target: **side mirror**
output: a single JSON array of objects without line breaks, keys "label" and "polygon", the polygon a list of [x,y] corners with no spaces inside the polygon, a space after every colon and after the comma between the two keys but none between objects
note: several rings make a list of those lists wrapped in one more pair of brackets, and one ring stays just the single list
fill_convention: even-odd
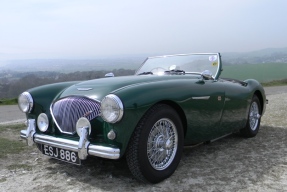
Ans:
[{"label": "side mirror", "polygon": [[208,70],[206,70],[202,72],[201,75],[202,79],[205,80],[213,80],[214,78],[212,76],[212,72]]},{"label": "side mirror", "polygon": [[112,72],[110,73],[105,74],[105,77],[114,77],[114,74]]}]

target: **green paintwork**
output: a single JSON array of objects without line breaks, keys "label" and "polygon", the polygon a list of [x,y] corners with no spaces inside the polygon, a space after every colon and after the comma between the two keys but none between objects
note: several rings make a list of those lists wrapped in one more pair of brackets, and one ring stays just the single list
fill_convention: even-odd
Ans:
[{"label": "green paintwork", "polygon": [[[124,107],[124,114],[122,120],[114,124],[105,123],[99,116],[91,122],[92,126],[92,132],[90,140],[92,143],[107,146],[114,146],[121,149],[121,156],[123,156],[132,134],[139,121],[148,110],[152,106],[158,103],[166,103],[172,106],[180,115],[183,122],[185,134],[185,145],[193,144],[205,141],[211,140],[244,127],[246,123],[248,116],[249,105],[254,94],[258,94],[261,99],[263,107],[263,115],[265,108],[265,94],[261,85],[256,80],[246,80],[247,85],[240,83],[219,79],[219,72],[214,80],[203,80],[200,75],[185,74],[175,75],[164,75],[162,76],[150,75],[118,77],[112,77],[80,82],[69,82],[43,86],[29,90],[34,100],[35,104],[31,114],[26,115],[29,118],[35,118],[42,112],[47,113],[50,121],[51,126],[48,133],[58,137],[69,137],[75,140],[79,139],[77,135],[69,136],[60,133],[53,123],[50,112],[50,104],[55,100],[72,95],[78,95],[90,97],[98,101],[102,100],[104,96],[111,93],[116,95],[122,100]],[[112,141],[108,139],[106,135],[112,128],[117,134],[116,139]],[[220,71],[222,67],[220,62],[219,67]],[[85,91],[86,88],[91,89]],[[82,89],[80,92],[78,88]]]}]

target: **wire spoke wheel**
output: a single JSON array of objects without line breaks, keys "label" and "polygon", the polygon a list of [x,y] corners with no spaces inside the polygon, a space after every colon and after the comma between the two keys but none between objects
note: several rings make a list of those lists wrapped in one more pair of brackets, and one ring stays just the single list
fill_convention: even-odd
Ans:
[{"label": "wire spoke wheel", "polygon": [[253,102],[251,105],[249,116],[249,123],[251,130],[255,131],[257,127],[259,120],[260,117],[259,110],[258,106],[256,102]]},{"label": "wire spoke wheel", "polygon": [[158,120],[154,125],[151,130],[148,138],[147,149],[147,156],[150,163],[153,168],[157,170],[163,170],[170,165],[173,160],[176,153],[177,149],[178,136],[176,128],[173,122],[167,118],[163,118],[163,119]]},{"label": "wire spoke wheel", "polygon": [[244,128],[240,130],[241,135],[248,138],[256,136],[259,130],[260,124],[262,107],[258,98],[256,95],[254,95],[251,102],[249,110],[248,119],[248,120],[245,127]]},{"label": "wire spoke wheel", "polygon": [[148,110],[138,124],[133,134],[126,153],[126,157],[127,163],[131,172],[134,176],[137,179],[144,182],[157,183],[167,178],[173,174],[177,167],[180,161],[182,153],[184,136],[182,122],[180,117],[174,108],[166,104],[156,104]]}]

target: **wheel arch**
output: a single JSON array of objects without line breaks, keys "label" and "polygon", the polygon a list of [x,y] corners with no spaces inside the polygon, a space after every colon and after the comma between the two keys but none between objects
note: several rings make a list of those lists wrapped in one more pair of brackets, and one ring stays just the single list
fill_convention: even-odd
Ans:
[{"label": "wheel arch", "polygon": [[161,101],[155,104],[155,105],[158,104],[164,104],[168,105],[174,109],[178,114],[181,120],[183,127],[184,137],[186,136],[187,126],[187,120],[184,112],[182,108],[176,103],[172,101],[168,100],[165,100]]},{"label": "wheel arch", "polygon": [[[125,154],[125,156],[129,168],[134,177],[141,181],[149,183],[157,183],[167,178],[174,173],[179,163],[181,158],[184,141],[182,138],[184,137],[184,129],[179,127],[181,122],[183,124],[182,119],[182,112],[180,108],[175,102],[171,101],[159,101],[150,106],[147,112],[143,116],[129,141]],[[174,121],[172,127],[177,130],[178,139],[176,147],[172,143],[171,147],[173,147],[172,153],[170,156],[166,153],[163,153],[164,160],[166,160],[161,162],[164,166],[163,169],[154,167],[148,155],[148,143],[155,143],[150,140],[150,135],[154,136],[162,134],[150,134],[152,130],[159,120],[165,119],[166,118],[171,118],[170,120]],[[162,147],[154,144],[156,146],[149,146],[153,149],[157,151],[156,153],[161,153],[159,149]],[[167,144],[167,139],[165,142],[163,139],[163,144]],[[167,137],[168,140],[171,137]],[[161,166],[160,164],[157,165]]]},{"label": "wheel arch", "polygon": [[254,96],[255,94],[258,98],[260,102],[261,108],[261,112],[260,110],[261,115],[262,115],[264,107],[263,95],[262,94],[259,90],[258,90],[254,92]]}]

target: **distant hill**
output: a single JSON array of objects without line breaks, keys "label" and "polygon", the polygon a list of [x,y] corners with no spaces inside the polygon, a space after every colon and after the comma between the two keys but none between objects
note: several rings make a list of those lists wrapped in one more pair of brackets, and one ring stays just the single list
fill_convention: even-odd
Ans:
[{"label": "distant hill", "polygon": [[[137,55],[135,56],[109,57],[105,57],[94,59],[77,59],[79,60],[71,59],[38,59],[16,60],[0,61],[0,72],[7,71],[27,72],[44,71],[54,71],[64,73],[69,73],[77,71],[95,71],[119,69],[129,69],[134,70],[138,68],[146,58],[149,55]],[[287,48],[269,48],[251,52],[231,52],[221,53],[223,64],[225,66],[243,64],[252,64],[275,63],[287,63]]]},{"label": "distant hill", "polygon": [[138,68],[142,63],[146,57],[135,56],[137,57],[105,58],[94,59],[84,60],[85,59],[80,60],[58,59],[38,59],[16,60],[11,60],[4,62],[0,65],[0,71],[12,71],[23,72],[46,71],[55,71],[63,73],[68,73],[78,71],[92,71],[90,70],[98,71],[105,70],[122,69],[120,68],[126,69],[130,69],[134,70]]},{"label": "distant hill", "polygon": [[259,51],[247,52],[238,53],[232,52],[226,53],[222,53],[222,60],[224,65],[244,64],[250,64],[269,63],[287,63],[287,48],[266,48],[268,49],[257,50]]}]

